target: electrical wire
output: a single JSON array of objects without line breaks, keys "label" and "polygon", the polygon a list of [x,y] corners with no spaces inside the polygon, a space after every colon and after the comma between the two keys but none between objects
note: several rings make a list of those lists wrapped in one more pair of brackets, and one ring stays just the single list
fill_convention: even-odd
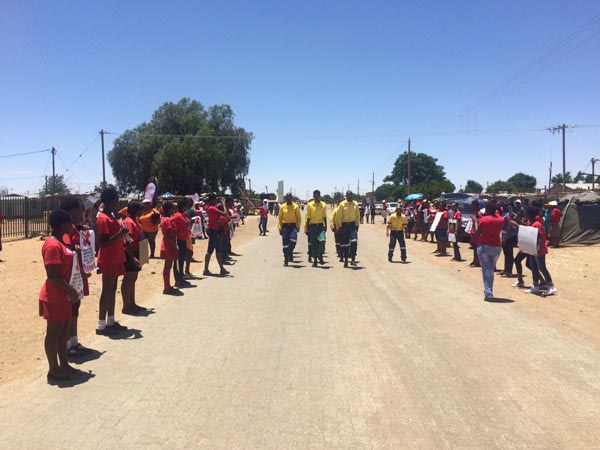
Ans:
[{"label": "electrical wire", "polygon": [[28,155],[32,154],[36,154],[45,152],[49,152],[52,150],[50,149],[46,149],[42,150],[27,152],[19,153],[4,155],[0,155],[0,158],[6,158],[20,156]]}]

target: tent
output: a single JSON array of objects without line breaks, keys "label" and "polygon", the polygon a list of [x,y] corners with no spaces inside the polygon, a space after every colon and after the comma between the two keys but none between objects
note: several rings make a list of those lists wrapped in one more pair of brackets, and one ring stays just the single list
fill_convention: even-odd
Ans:
[{"label": "tent", "polygon": [[560,205],[563,215],[561,222],[561,243],[567,245],[589,245],[600,244],[600,195],[591,191],[564,194],[560,199]]}]

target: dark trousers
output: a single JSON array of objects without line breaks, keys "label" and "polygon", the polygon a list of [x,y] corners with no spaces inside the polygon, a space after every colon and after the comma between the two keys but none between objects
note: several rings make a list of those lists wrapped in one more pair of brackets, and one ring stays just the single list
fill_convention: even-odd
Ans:
[{"label": "dark trousers", "polygon": [[175,281],[183,281],[184,267],[185,260],[187,249],[187,242],[184,240],[177,240],[178,252],[178,256],[177,260],[173,263],[173,270]]},{"label": "dark trousers", "polygon": [[231,239],[229,233],[222,233],[221,236],[221,254],[223,257],[227,257],[230,255],[231,251]]},{"label": "dark trousers", "polygon": [[267,219],[265,218],[261,218],[259,221],[259,234],[262,235],[266,235],[267,227]]},{"label": "dark trousers", "polygon": [[156,241],[157,232],[144,232],[144,235],[147,237],[149,245],[150,253],[150,257],[155,257]]},{"label": "dark trousers", "polygon": [[296,224],[290,223],[283,223],[282,226],[282,238],[283,252],[285,257],[289,260],[293,260],[293,251],[297,239],[297,235]]},{"label": "dark trousers", "polygon": [[458,242],[453,242],[454,259],[458,261],[462,260],[462,259]]},{"label": "dark trousers", "polygon": [[534,286],[539,286],[542,284],[552,284],[553,282],[550,274],[546,266],[545,255],[541,256],[530,256],[530,261]]},{"label": "dark trousers", "polygon": [[309,245],[310,257],[320,259],[323,257],[324,247],[324,241],[320,241],[319,237],[324,230],[325,229],[323,224],[310,224],[308,229],[309,233]]},{"label": "dark trousers", "polygon": [[503,248],[504,260],[504,273],[511,275],[513,270],[514,260],[515,260],[514,255],[514,248],[517,244],[517,236],[513,236],[515,237],[508,238],[504,244]]},{"label": "dark trousers", "polygon": [[514,265],[516,269],[516,271],[518,275],[522,275],[523,273],[522,261],[526,259],[526,265],[529,269],[530,265],[528,255],[520,251],[514,259]]},{"label": "dark trousers", "polygon": [[388,257],[390,260],[393,255],[396,244],[397,241],[399,245],[401,253],[401,257],[402,261],[406,261],[407,256],[406,251],[406,245],[404,236],[404,232],[401,230],[394,231],[394,230],[390,232],[389,250]]},{"label": "dark trousers", "polygon": [[336,251],[337,256],[340,257],[342,256],[341,247],[340,248],[341,242],[341,233],[337,230],[335,230],[334,233],[334,239],[335,243]]},{"label": "dark trousers", "polygon": [[350,257],[354,260],[356,256],[357,250],[357,227],[355,222],[345,222],[342,224],[341,235],[341,241],[340,245],[344,258]]}]

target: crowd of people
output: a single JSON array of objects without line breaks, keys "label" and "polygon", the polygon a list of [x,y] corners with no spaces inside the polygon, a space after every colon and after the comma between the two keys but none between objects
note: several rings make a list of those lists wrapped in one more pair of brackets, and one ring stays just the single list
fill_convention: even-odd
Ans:
[{"label": "crowd of people", "polygon": [[[135,289],[138,275],[142,268],[140,245],[147,240],[149,258],[156,258],[156,239],[159,229],[162,235],[159,257],[163,260],[163,295],[183,296],[183,289],[193,286],[188,280],[195,276],[190,270],[193,257],[195,239],[208,239],[203,274],[211,277],[210,260],[214,253],[219,266],[219,275],[225,276],[230,273],[224,266],[233,264],[231,240],[238,225],[243,222],[245,213],[243,205],[232,198],[218,198],[216,194],[208,194],[202,201],[184,197],[165,201],[159,206],[153,204],[153,200],[131,201],[123,208],[119,209],[120,200],[116,190],[106,189],[85,215],[83,205],[78,197],[63,197],[59,208],[49,214],[50,234],[45,238],[42,253],[47,278],[41,289],[39,297],[39,313],[47,322],[44,346],[49,366],[48,381],[63,381],[76,376],[79,372],[69,364],[70,358],[81,358],[92,351],[78,341],[78,316],[82,298],[89,295],[89,279],[93,273],[84,270],[80,237],[82,232],[93,230],[96,237],[96,263],[102,286],[99,301],[99,312],[96,335],[112,336],[126,329],[115,320],[116,298],[119,278],[121,278],[122,314],[143,315],[147,309],[136,303]],[[75,274],[81,281],[81,290],[76,289],[77,283],[72,282]]]}]

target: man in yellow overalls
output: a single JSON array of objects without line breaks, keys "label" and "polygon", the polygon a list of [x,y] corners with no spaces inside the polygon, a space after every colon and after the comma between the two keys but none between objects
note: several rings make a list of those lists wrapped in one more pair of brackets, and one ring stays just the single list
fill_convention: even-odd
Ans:
[{"label": "man in yellow overalls", "polygon": [[321,195],[319,190],[313,191],[313,200],[309,202],[306,209],[305,222],[305,233],[308,235],[310,244],[309,243],[310,252],[309,259],[312,258],[313,262],[313,267],[317,267],[317,260],[322,266],[324,263],[323,256],[325,240],[324,235],[327,224],[326,210],[327,206],[321,199]]},{"label": "man in yellow overalls", "polygon": [[292,195],[291,193],[286,193],[285,198],[286,202],[281,205],[278,217],[278,222],[279,232],[282,237],[284,258],[284,266],[288,266],[288,262],[293,262],[293,249],[297,240],[297,234],[300,229],[301,223],[301,214],[299,206],[293,202]]},{"label": "man in yellow overalls", "polygon": [[337,209],[336,216],[336,228],[341,231],[341,236],[340,245],[343,257],[344,267],[348,267],[348,259],[350,256],[352,265],[356,265],[357,241],[357,233],[359,228],[360,218],[359,206],[357,202],[353,200],[353,192],[347,191],[345,200],[340,203]]},{"label": "man in yellow overalls", "polygon": [[388,261],[391,262],[397,241],[399,245],[401,253],[401,259],[404,264],[407,258],[406,250],[406,246],[404,234],[406,230],[407,224],[406,216],[402,212],[400,204],[399,203],[394,213],[389,216],[386,229],[386,236],[390,238],[389,244]]}]

